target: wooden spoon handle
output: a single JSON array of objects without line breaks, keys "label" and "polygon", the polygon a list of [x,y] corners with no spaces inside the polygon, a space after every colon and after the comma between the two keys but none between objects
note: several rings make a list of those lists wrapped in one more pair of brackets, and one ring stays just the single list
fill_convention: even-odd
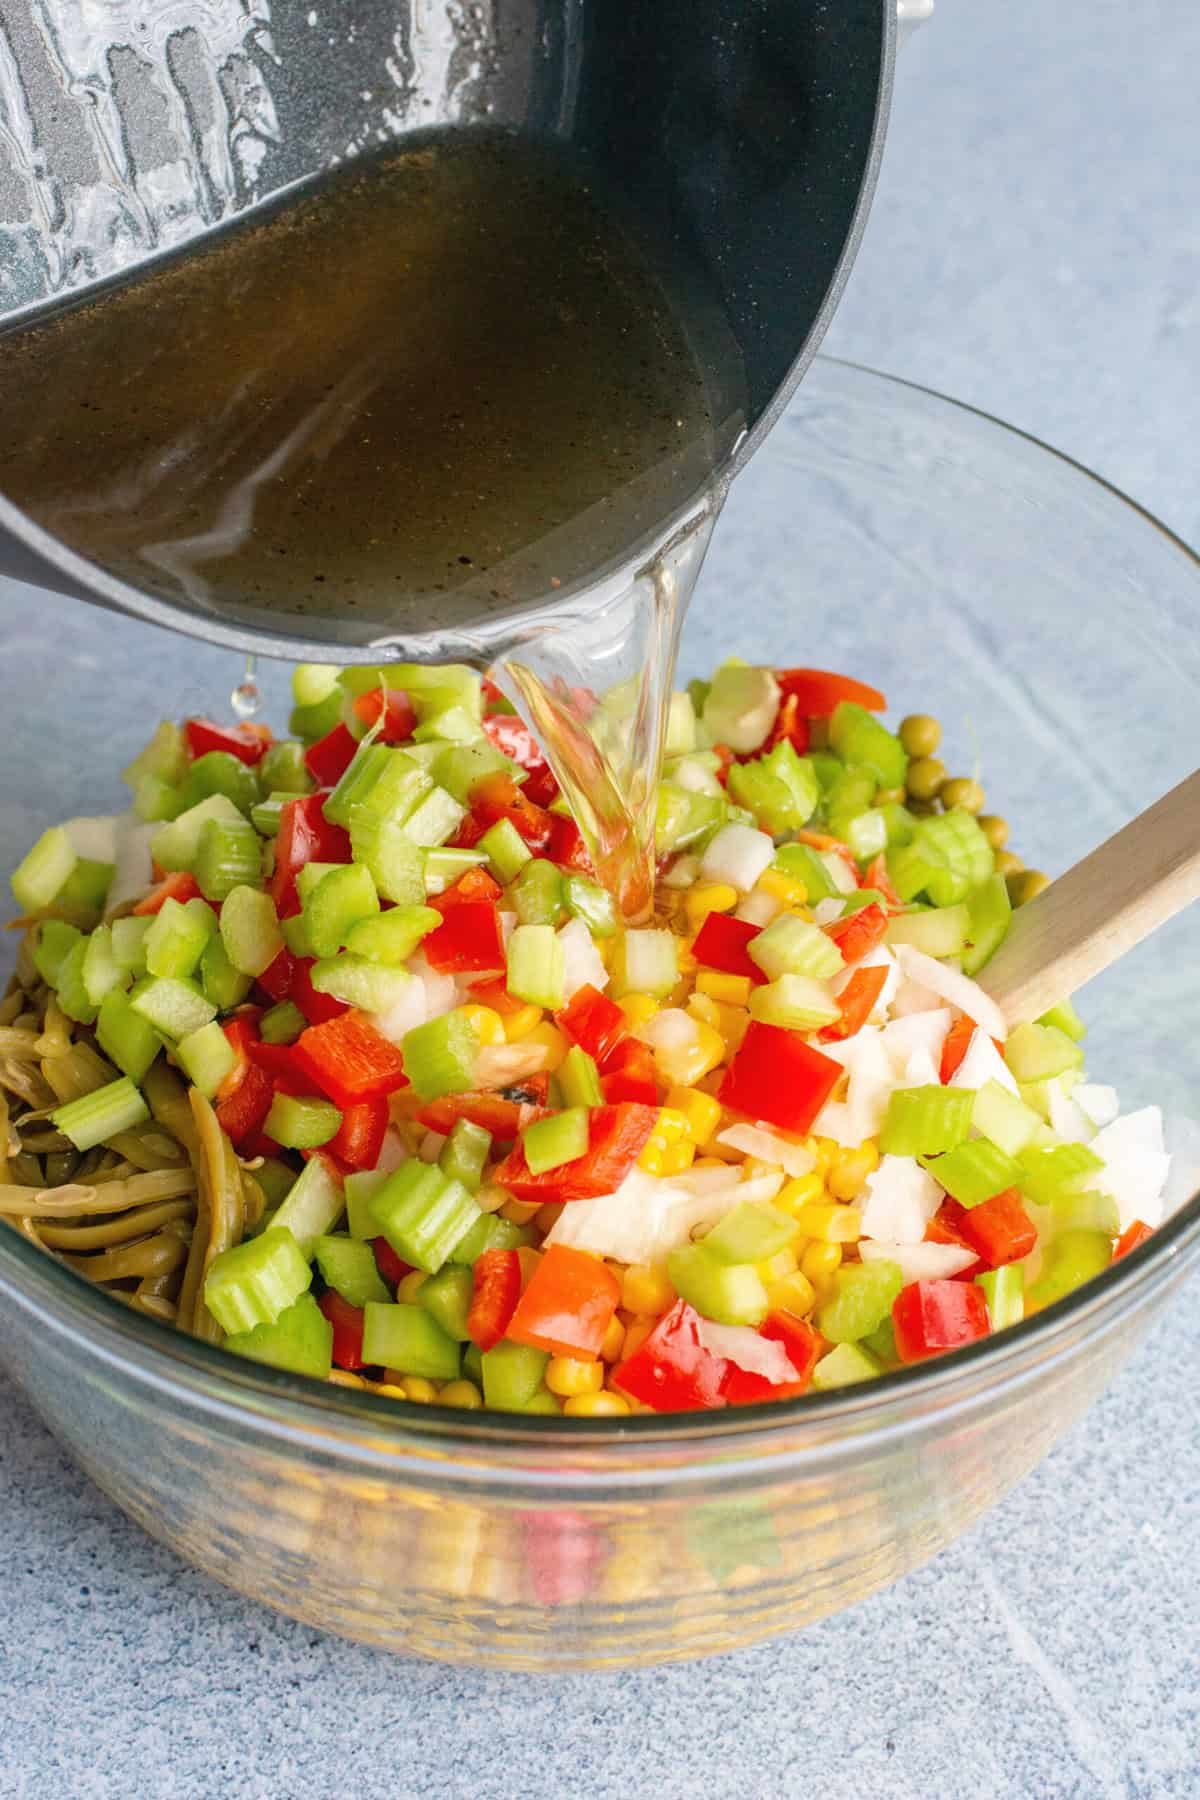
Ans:
[{"label": "wooden spoon handle", "polygon": [[1058,1002],[1068,998],[1192,901],[1200,898],[1200,770],[1189,777],[1016,912],[1008,936],[978,978],[1012,1025],[1036,1018]]}]

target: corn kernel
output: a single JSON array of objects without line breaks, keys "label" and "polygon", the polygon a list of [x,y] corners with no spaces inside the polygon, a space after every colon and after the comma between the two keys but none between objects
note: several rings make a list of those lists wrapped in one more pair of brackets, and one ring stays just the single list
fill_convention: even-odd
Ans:
[{"label": "corn kernel", "polygon": [[677,967],[681,975],[690,975],[696,972],[698,966],[694,953],[694,939],[681,937],[677,941]]},{"label": "corn kernel", "polygon": [[785,1310],[798,1317],[805,1317],[815,1307],[817,1296],[812,1283],[804,1273],[798,1270],[767,1286],[768,1300],[772,1310]]},{"label": "corn kernel", "polygon": [[726,1045],[728,1054],[732,1055],[740,1047],[751,1022],[748,1009],[718,1003],[718,1019],[716,1023],[716,1029]]},{"label": "corn kernel", "polygon": [[807,886],[801,879],[787,875],[783,871],[769,868],[759,877],[755,890],[764,892],[789,907],[803,907],[808,899]]},{"label": "corn kernel", "polygon": [[631,1265],[625,1272],[622,1283],[621,1305],[636,1318],[656,1318],[670,1309],[678,1297],[663,1267],[644,1265]]},{"label": "corn kernel", "polygon": [[663,1148],[652,1140],[647,1141],[637,1159],[637,1165],[642,1171],[655,1176],[661,1175],[664,1152]]},{"label": "corn kernel", "polygon": [[402,1380],[405,1396],[410,1402],[420,1404],[431,1404],[437,1400],[439,1396],[437,1387],[432,1381],[422,1377],[405,1375]]},{"label": "corn kernel", "polygon": [[370,1389],[372,1385],[357,1375],[334,1367],[330,1372],[327,1378],[330,1382],[344,1387],[362,1389]]},{"label": "corn kernel", "polygon": [[720,1005],[709,996],[696,990],[689,998],[686,1009],[690,1015],[699,1022],[705,1023],[715,1029],[719,1027],[721,1015]]},{"label": "corn kernel", "polygon": [[733,911],[739,900],[738,892],[732,885],[724,883],[698,883],[684,893],[685,914],[693,931],[698,930],[710,912],[727,913]]},{"label": "corn kernel", "polygon": [[625,1339],[625,1327],[615,1313],[607,1328],[598,1353],[604,1363],[612,1364],[621,1361]]},{"label": "corn kernel", "polygon": [[756,1156],[748,1155],[744,1159],[741,1165],[741,1179],[746,1180],[751,1180],[778,1173],[778,1164],[769,1162]]},{"label": "corn kernel", "polygon": [[867,1140],[855,1149],[845,1150],[832,1165],[826,1178],[829,1191],[837,1200],[848,1201],[856,1199],[865,1186],[868,1178],[878,1166],[880,1157],[874,1140]]},{"label": "corn kernel", "polygon": [[798,1259],[794,1249],[788,1245],[773,1256],[758,1263],[755,1267],[760,1278],[767,1287],[796,1272],[799,1266]]},{"label": "corn kernel", "polygon": [[666,1106],[681,1113],[687,1121],[689,1135],[697,1146],[705,1145],[718,1127],[721,1116],[721,1105],[712,1097],[694,1088],[676,1085],[667,1093]]},{"label": "corn kernel", "polygon": [[548,1020],[544,1020],[529,1031],[521,1041],[527,1045],[542,1045],[549,1053],[543,1067],[552,1074],[561,1064],[567,1053],[569,1046],[566,1036],[558,1027]]},{"label": "corn kernel", "polygon": [[546,1365],[544,1380],[550,1391],[564,1398],[596,1393],[602,1389],[604,1378],[604,1364],[596,1359],[584,1359],[554,1355]]},{"label": "corn kernel", "polygon": [[626,1327],[622,1360],[626,1360],[636,1353],[655,1327],[656,1319],[648,1317],[639,1317]]},{"label": "corn kernel", "polygon": [[790,1179],[778,1193],[772,1203],[778,1209],[794,1217],[801,1208],[821,1202],[825,1194],[824,1182],[820,1173],[813,1171],[806,1175]]},{"label": "corn kernel", "polygon": [[390,1381],[375,1383],[363,1382],[363,1385],[375,1394],[393,1399],[403,1400],[408,1398],[403,1385],[403,1379],[394,1371],[385,1371],[394,1378]]},{"label": "corn kernel", "polygon": [[521,1273],[521,1288],[522,1294],[539,1267],[542,1257],[540,1252],[528,1246],[520,1246],[516,1252]]},{"label": "corn kernel", "polygon": [[509,1198],[498,1210],[498,1216],[518,1225],[528,1224],[540,1209],[541,1203],[536,1201],[527,1202],[514,1198]]},{"label": "corn kernel", "polygon": [[856,1243],[861,1236],[862,1213],[858,1208],[845,1204],[836,1203],[824,1204],[818,1203],[799,1207],[792,1215],[804,1235],[827,1244]]},{"label": "corn kernel", "polygon": [[661,1136],[666,1144],[682,1141],[690,1136],[687,1118],[680,1110],[664,1105],[660,1110],[654,1131]]},{"label": "corn kernel", "polygon": [[814,1156],[816,1170],[824,1175],[833,1164],[840,1153],[841,1147],[832,1140],[818,1137],[806,1141],[805,1146]]},{"label": "corn kernel", "polygon": [[660,1172],[664,1177],[681,1174],[691,1167],[694,1160],[696,1145],[688,1139],[667,1147],[663,1154]]},{"label": "corn kernel", "polygon": [[731,1005],[746,1006],[749,1001],[751,986],[750,977],[704,968],[697,973],[695,985],[696,991],[704,994],[719,1002]]},{"label": "corn kernel", "polygon": [[416,1302],[419,1289],[428,1278],[427,1272],[417,1270],[412,1270],[401,1279],[396,1290],[396,1297],[399,1302],[407,1304],[412,1304]]},{"label": "corn kernel", "polygon": [[524,1040],[533,1029],[541,1023],[543,1018],[543,1009],[533,1004],[527,1004],[502,1018],[504,1038],[508,1043]]},{"label": "corn kernel", "polygon": [[557,1222],[563,1210],[563,1204],[552,1202],[542,1206],[534,1216],[533,1222],[537,1229],[544,1234],[548,1233]]},{"label": "corn kernel", "polygon": [[657,1013],[659,1009],[658,1001],[648,993],[635,992],[624,995],[618,1003],[631,1029],[635,1031]]},{"label": "corn kernel", "polygon": [[630,1404],[620,1395],[610,1391],[573,1394],[564,1401],[563,1414],[571,1417],[612,1417],[629,1415]]},{"label": "corn kernel", "polygon": [[459,1379],[448,1383],[441,1389],[438,1399],[440,1404],[470,1410],[479,1410],[482,1406],[482,1396],[478,1387],[471,1380]]},{"label": "corn kernel", "polygon": [[467,1004],[457,1009],[460,1015],[467,1019],[473,1026],[482,1045],[497,1045],[506,1041],[504,1022],[500,1014],[493,1009],[479,1004]]},{"label": "corn kernel", "polygon": [[835,1242],[812,1242],[804,1251],[800,1260],[801,1271],[819,1294],[831,1281],[842,1260],[841,1245]]}]

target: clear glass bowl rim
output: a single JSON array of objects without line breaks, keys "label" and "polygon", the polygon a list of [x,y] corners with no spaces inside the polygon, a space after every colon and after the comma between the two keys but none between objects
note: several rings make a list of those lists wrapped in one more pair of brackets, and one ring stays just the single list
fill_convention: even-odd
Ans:
[{"label": "clear glass bowl rim", "polygon": [[[778,1448],[803,1457],[807,1441],[828,1447],[831,1432],[852,1422],[857,1434],[889,1426],[892,1403],[954,1402],[953,1388],[967,1389],[971,1373],[998,1385],[1041,1353],[1047,1355],[1077,1326],[1104,1327],[1140,1306],[1180,1257],[1187,1262],[1200,1246],[1200,1191],[1159,1226],[1148,1241],[1073,1294],[1003,1332],[952,1353],[849,1388],[707,1413],[652,1414],[594,1420],[463,1411],[434,1405],[410,1408],[368,1393],[246,1362],[118,1304],[12,1230],[0,1231],[0,1283],[20,1307],[61,1336],[71,1338],[89,1357],[154,1389],[186,1396],[195,1406],[253,1433],[306,1439],[312,1451],[374,1463],[380,1458],[396,1473],[406,1447],[424,1461],[432,1454],[442,1475],[452,1472],[445,1453],[456,1441],[465,1451],[493,1448],[514,1454],[594,1446],[664,1448],[692,1439],[718,1455],[725,1444],[736,1458],[739,1440],[753,1435],[753,1457]],[[822,356],[823,363],[939,403],[1026,443],[1073,470],[1146,522],[1200,574],[1200,556],[1149,511],[1079,461],[987,412],[924,385],[844,359]],[[577,1470],[586,1485],[604,1486],[603,1465]],[[46,1289],[49,1305],[43,1305],[36,1290]]]}]

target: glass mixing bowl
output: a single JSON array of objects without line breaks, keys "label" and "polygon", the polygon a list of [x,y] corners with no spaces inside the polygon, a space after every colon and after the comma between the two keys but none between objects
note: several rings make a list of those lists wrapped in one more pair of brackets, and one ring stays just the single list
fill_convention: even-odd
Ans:
[{"label": "glass mixing bowl", "polygon": [[[410,1409],[238,1362],[123,1310],[9,1231],[0,1232],[0,1353],[54,1432],[102,1488],[151,1533],[232,1587],[321,1627],[397,1651],[516,1668],[557,1670],[696,1656],[797,1627],[862,1598],[937,1552],[1026,1474],[1105,1386],[1200,1255],[1200,1197],[1193,1197],[1137,1252],[1076,1295],[994,1340],[860,1388],[712,1415],[588,1422]],[[940,713],[952,773],[980,766],[991,806],[1013,819],[1013,844],[1032,863],[1059,869],[1190,770],[1200,689],[1200,565],[1162,527],[1086,472],[990,419],[893,379],[828,361],[816,364],[791,411],[735,487],[686,631],[685,673],[699,672],[726,654],[852,670],[883,686],[897,709]],[[39,594],[23,611],[12,594],[6,658],[11,809],[0,847],[7,868],[50,819],[118,805],[114,775],[160,713],[216,704],[238,674],[228,657]],[[1086,995],[1093,1076],[1120,1084],[1124,1101],[1183,1109],[1200,1073],[1200,920],[1186,914]]]}]

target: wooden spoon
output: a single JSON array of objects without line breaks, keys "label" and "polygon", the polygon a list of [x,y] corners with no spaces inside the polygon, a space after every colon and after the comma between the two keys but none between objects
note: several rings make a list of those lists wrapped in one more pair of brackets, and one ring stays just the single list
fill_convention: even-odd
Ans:
[{"label": "wooden spoon", "polygon": [[1187,905],[1200,898],[1200,774],[1198,770],[1015,912],[1007,938],[977,979],[1013,1025],[1038,1018],[1055,1004],[1068,998]]}]

